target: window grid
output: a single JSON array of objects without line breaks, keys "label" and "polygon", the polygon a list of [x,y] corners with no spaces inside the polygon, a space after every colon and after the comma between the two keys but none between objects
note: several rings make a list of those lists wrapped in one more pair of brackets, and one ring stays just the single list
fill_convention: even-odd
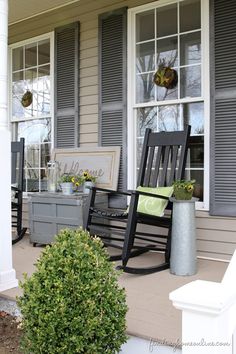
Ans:
[{"label": "window grid", "polygon": [[[45,190],[47,188],[46,171],[46,166],[50,158],[52,143],[52,124],[51,120],[52,112],[52,80],[51,76],[53,71],[52,66],[53,61],[52,54],[52,35],[47,35],[27,41],[27,43],[21,43],[12,46],[11,50],[12,66],[11,74],[12,82],[12,90],[13,90],[13,74],[22,73],[22,79],[19,74],[19,80],[22,80],[24,84],[23,88],[24,92],[31,88],[34,95],[33,99],[36,104],[37,111],[33,111],[33,107],[31,104],[31,112],[27,116],[24,111],[22,116],[12,118],[13,116],[11,113],[12,131],[12,139],[17,141],[21,137],[25,138],[25,192]],[[22,61],[22,68],[13,71],[13,63],[14,49],[23,48]],[[32,56],[36,54],[36,60],[34,65],[26,66],[26,50],[28,46],[28,49],[37,47]],[[31,71],[35,71],[36,76],[28,79],[26,75]],[[41,48],[39,53],[39,46],[46,43],[47,48]],[[12,99],[12,109],[15,102]],[[39,56],[41,55],[40,59],[41,63],[39,63]],[[21,62],[17,64],[21,67]],[[48,111],[48,115],[43,113]],[[11,96],[14,97],[13,91]],[[22,95],[18,98],[21,99]]]},{"label": "window grid", "polygon": [[[158,131],[158,127],[160,126],[160,108],[164,106],[176,106],[176,112],[178,112],[179,128],[182,128],[184,123],[184,104],[186,112],[190,109],[190,104],[204,104],[204,99],[202,96],[202,71],[201,69],[203,60],[202,53],[202,48],[200,52],[201,56],[197,60],[198,62],[189,63],[186,59],[183,63],[180,41],[184,40],[184,36],[199,33],[199,43],[197,40],[194,45],[201,45],[201,36],[202,28],[199,28],[181,32],[180,29],[180,6],[179,2],[176,2],[177,6],[177,33],[161,37],[157,37],[157,10],[162,5],[158,5],[153,8],[154,12],[154,34],[155,38],[142,41],[135,41],[135,53],[134,58],[135,62],[133,66],[135,72],[134,77],[135,83],[135,87],[137,87],[138,77],[143,77],[140,75],[154,75],[158,67],[157,57],[158,59],[158,50],[157,46],[159,41],[177,37],[177,65],[172,67],[177,70],[178,74],[178,85],[177,83],[178,94],[176,98],[157,101],[157,87],[155,87],[154,99],[150,99],[149,101],[141,102],[137,101],[138,97],[135,91],[134,97],[135,96],[133,107],[134,120],[136,123],[136,131],[134,141],[138,142],[143,140],[143,136],[138,129],[138,112],[142,109],[147,108],[145,109],[153,108],[156,112],[156,127],[155,131]],[[198,82],[200,89],[200,95],[191,97],[185,97],[181,95],[181,82],[180,77],[184,74],[180,71],[190,68],[194,68],[200,67],[200,82]],[[138,54],[137,49],[138,51],[140,45],[154,42],[154,50],[155,70],[139,71],[136,69]],[[204,169],[201,165],[197,167],[193,166],[187,166],[186,171],[194,172],[194,171],[202,173],[202,179]],[[190,135],[195,139],[204,138],[204,132],[203,130],[199,132],[195,131]],[[137,161],[138,155],[138,146],[134,149],[135,161]],[[198,142],[195,148],[193,145],[194,150],[199,149]],[[133,27],[137,29],[136,22]],[[142,13],[138,12],[135,17],[136,21],[136,16]],[[203,196],[203,192],[200,197],[201,199]],[[202,165],[205,163],[202,159]],[[203,151],[201,147],[199,151]],[[189,172],[185,175],[189,176]],[[203,179],[200,184],[203,184]],[[192,60],[196,62],[196,59]],[[137,172],[137,166],[135,170]],[[150,9],[145,11],[150,11]]]}]

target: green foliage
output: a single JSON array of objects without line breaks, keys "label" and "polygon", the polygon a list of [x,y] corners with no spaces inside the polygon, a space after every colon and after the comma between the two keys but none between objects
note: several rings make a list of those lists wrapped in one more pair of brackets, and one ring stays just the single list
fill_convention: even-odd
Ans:
[{"label": "green foliage", "polygon": [[79,175],[75,175],[66,173],[62,175],[59,180],[60,183],[72,183],[76,186],[78,186],[82,184],[83,182],[83,177]]},{"label": "green foliage", "polygon": [[190,200],[192,197],[194,191],[195,185],[196,180],[175,180],[173,184],[174,188],[174,192],[173,193],[176,199],[179,200]]},{"label": "green foliage", "polygon": [[87,181],[96,182],[97,177],[92,174],[87,170],[85,172],[84,170],[82,177],[85,182]]},{"label": "green foliage", "polygon": [[88,232],[81,230],[68,230],[60,231],[53,246],[47,246],[36,264],[36,271],[29,279],[26,274],[24,281],[21,285],[24,291],[23,296],[17,300],[23,316],[22,325],[24,333],[22,347],[24,353],[51,354],[73,354],[77,353],[92,354],[112,354],[118,352],[121,346],[127,339],[125,332],[126,327],[125,320],[127,309],[125,298],[125,291],[119,287],[117,280],[118,275],[108,257],[107,251],[103,247],[100,239],[91,237]]}]

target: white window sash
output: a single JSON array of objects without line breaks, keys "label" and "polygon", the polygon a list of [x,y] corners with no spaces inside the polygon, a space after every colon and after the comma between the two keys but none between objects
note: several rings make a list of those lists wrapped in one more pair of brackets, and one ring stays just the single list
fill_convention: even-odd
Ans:
[{"label": "white window sash", "polygon": [[[22,122],[28,122],[33,120],[37,120],[50,118],[51,122],[51,152],[54,147],[54,124],[55,126],[54,117],[54,32],[51,32],[35,37],[9,45],[9,69],[8,67],[9,75],[9,79],[8,96],[9,98],[8,103],[9,111],[9,116],[8,123],[9,121],[9,126],[12,132],[13,139],[17,139],[16,138],[15,124]],[[22,117],[18,119],[16,118],[12,118],[12,53],[14,49],[30,44],[41,41],[49,38],[50,42],[50,115],[48,116]],[[41,185],[41,181],[39,177],[39,189]],[[24,196],[27,196],[27,193],[24,193]]]}]

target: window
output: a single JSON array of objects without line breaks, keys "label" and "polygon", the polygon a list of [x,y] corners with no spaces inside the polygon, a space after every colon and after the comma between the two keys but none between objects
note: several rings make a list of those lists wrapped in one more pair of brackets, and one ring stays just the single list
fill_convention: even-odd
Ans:
[{"label": "window", "polygon": [[[10,109],[12,128],[12,136],[13,140],[18,140],[23,136],[25,139],[25,184],[24,188],[26,192],[46,190],[46,169],[47,163],[50,159],[52,139],[52,119],[53,114],[52,105],[52,71],[53,73],[52,57],[53,35],[46,35],[35,38],[29,41],[11,46],[10,50],[11,58],[11,102]],[[32,103],[25,107],[22,103],[22,97],[29,91],[32,95]]]},{"label": "window", "polygon": [[[128,57],[129,63],[129,117],[128,128],[129,172],[130,178],[128,187],[133,188],[136,180],[145,129],[149,127],[156,131],[170,131],[183,129],[184,124],[191,124],[191,143],[188,155],[186,178],[197,179],[196,195],[202,203],[207,197],[203,187],[207,185],[205,181],[207,175],[204,171],[208,157],[207,149],[205,141],[206,136],[208,109],[206,102],[208,91],[208,61],[205,57],[207,52],[206,47],[207,35],[204,31],[206,25],[202,16],[201,6],[206,6],[207,1],[203,2],[200,0],[168,1],[163,0],[158,2],[136,8],[129,11],[129,53]],[[153,81],[154,74],[161,63],[176,70],[178,77],[178,81],[175,87],[168,89],[156,85]],[[208,12],[205,9],[204,19]],[[198,206],[203,207],[203,203]]]}]

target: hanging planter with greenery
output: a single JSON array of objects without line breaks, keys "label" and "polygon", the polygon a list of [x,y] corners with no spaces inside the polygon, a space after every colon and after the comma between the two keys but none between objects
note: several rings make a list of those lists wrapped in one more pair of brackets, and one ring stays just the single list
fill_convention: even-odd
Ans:
[{"label": "hanging planter with greenery", "polygon": [[33,96],[32,92],[31,92],[28,90],[27,90],[22,97],[21,102],[22,106],[25,108],[26,108],[31,105],[33,100]]},{"label": "hanging planter with greenery", "polygon": [[169,65],[166,65],[164,58],[163,61],[161,61],[155,74],[154,73],[153,81],[157,86],[164,87],[167,89],[172,89],[177,85],[178,79],[178,75],[176,70],[171,68]]}]

